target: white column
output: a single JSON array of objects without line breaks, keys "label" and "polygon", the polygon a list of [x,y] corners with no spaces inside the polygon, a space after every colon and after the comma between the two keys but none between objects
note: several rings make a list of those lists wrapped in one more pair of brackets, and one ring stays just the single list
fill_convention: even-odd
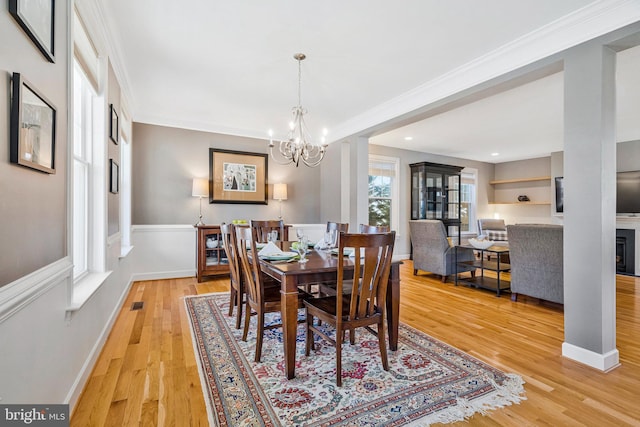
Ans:
[{"label": "white column", "polygon": [[564,179],[565,192],[564,215],[564,299],[565,339],[562,348],[562,355],[604,371],[619,365],[619,354],[616,348],[615,271],[615,232],[616,224],[615,199],[616,195],[615,96],[615,53],[602,45],[591,43],[571,49],[565,60],[565,102]]},{"label": "white column", "polygon": [[355,137],[349,140],[350,148],[350,183],[349,187],[350,191],[350,198],[349,219],[350,225],[349,230],[356,233],[360,224],[368,224],[368,138],[359,137]]}]

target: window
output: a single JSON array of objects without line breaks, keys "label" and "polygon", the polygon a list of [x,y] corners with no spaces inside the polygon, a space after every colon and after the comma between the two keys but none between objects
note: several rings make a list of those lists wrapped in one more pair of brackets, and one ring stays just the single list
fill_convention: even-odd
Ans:
[{"label": "window", "polygon": [[90,222],[89,212],[93,149],[92,145],[93,137],[93,105],[96,94],[78,63],[74,60],[74,77],[73,82],[74,86],[73,155],[73,244],[74,280],[78,280],[88,273],[89,267],[90,247],[89,236]]},{"label": "window", "polygon": [[399,213],[398,210],[398,178],[399,159],[395,158],[373,155],[369,155],[369,177],[368,181],[369,203],[369,212],[368,219],[370,225],[383,225],[388,226],[393,230],[398,230]]},{"label": "window", "polygon": [[461,174],[461,203],[460,207],[461,215],[461,232],[472,233],[476,232],[476,182],[477,170],[470,168],[465,168]]},{"label": "window", "polygon": [[69,159],[71,179],[69,183],[70,205],[69,233],[70,253],[73,263],[73,279],[68,295],[67,316],[80,309],[83,305],[108,277],[110,272],[106,271],[106,108],[105,98],[100,91],[100,70],[104,69],[105,63],[100,61],[98,54],[76,10],[75,9],[73,24],[74,55],[73,62],[72,100],[70,118],[73,130],[73,140],[70,144]]}]

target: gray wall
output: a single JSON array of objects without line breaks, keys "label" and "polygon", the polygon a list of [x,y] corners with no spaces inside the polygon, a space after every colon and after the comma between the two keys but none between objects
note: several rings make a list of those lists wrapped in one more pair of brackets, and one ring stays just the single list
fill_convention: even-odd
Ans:
[{"label": "gray wall", "polygon": [[[199,203],[198,198],[192,197],[192,178],[209,178],[209,148],[214,148],[259,153],[268,153],[267,141],[241,137],[138,123],[133,123],[133,180],[132,223],[137,225],[148,224],[194,224],[198,219]],[[280,165],[269,159],[267,181],[269,185],[267,205],[251,204],[209,204],[207,199],[203,199],[203,221],[208,224],[217,224],[235,219],[273,219],[279,216],[279,203],[271,198],[274,183],[286,183],[288,187],[288,199],[282,202],[283,218],[287,223],[317,223],[320,219],[320,168],[310,168],[306,166]]]},{"label": "gray wall", "polygon": [[[108,154],[106,162],[106,188],[108,216],[108,235],[110,236],[120,231],[119,221],[120,205],[120,194],[115,194],[110,192],[109,169],[110,164],[109,160],[113,159],[119,166],[120,175],[122,172],[122,167],[120,159],[120,142],[117,144],[107,137],[107,152]],[[121,102],[121,89],[118,81],[116,77],[110,61],[108,67],[108,85],[107,104],[108,106],[112,104],[118,115],[121,116],[120,110]],[[107,132],[109,132],[110,109],[107,109],[108,120],[107,121]],[[122,118],[118,117],[119,125],[118,129],[120,130],[122,126]],[[121,185],[121,178],[117,179]]]},{"label": "gray wall", "polygon": [[[5,285],[23,276],[66,256],[67,252],[66,238],[67,224],[66,218],[67,130],[67,18],[67,2],[57,2],[55,25],[55,48],[56,64],[48,62],[8,12],[8,2],[4,1],[0,7],[0,121],[0,232],[0,287]],[[55,142],[55,174],[47,174],[9,163],[10,79],[13,72],[18,72],[54,104],[57,112]]]}]

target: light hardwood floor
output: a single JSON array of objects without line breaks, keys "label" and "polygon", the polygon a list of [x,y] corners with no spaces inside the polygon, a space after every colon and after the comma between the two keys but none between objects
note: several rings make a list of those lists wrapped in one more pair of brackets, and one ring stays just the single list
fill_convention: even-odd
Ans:
[{"label": "light hardwood floor", "polygon": [[[464,423],[451,424],[463,426],[640,426],[640,279],[626,276],[617,276],[617,346],[622,365],[608,373],[603,373],[562,357],[563,317],[561,306],[541,303],[534,299],[523,298],[513,303],[507,295],[497,298],[491,292],[440,282],[439,277],[423,274],[412,276],[412,262],[407,260],[401,268],[401,320],[500,369],[521,375],[524,379],[527,400],[500,410],[490,411],[485,416],[477,414]],[[71,426],[160,426],[207,425],[207,417],[182,296],[228,290],[228,279],[223,278],[199,284],[192,278],[138,282],[134,284],[72,416]],[[144,309],[137,311],[129,310],[133,301],[144,301]]]}]

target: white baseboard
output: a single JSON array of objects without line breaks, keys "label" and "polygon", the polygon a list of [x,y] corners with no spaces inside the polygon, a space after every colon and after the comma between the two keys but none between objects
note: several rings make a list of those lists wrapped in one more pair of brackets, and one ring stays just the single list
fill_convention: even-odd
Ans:
[{"label": "white baseboard", "polygon": [[124,289],[99,336],[91,350],[66,397],[64,403],[69,404],[69,409],[71,415],[75,407],[87,381],[90,376],[105,343],[108,337],[120,311],[129,293],[132,284],[134,280],[130,279],[127,285]]},{"label": "white baseboard", "polygon": [[604,372],[610,371],[620,365],[619,358],[619,353],[617,349],[611,351],[604,354],[600,354],[565,342],[562,345],[562,356],[594,368]]}]

